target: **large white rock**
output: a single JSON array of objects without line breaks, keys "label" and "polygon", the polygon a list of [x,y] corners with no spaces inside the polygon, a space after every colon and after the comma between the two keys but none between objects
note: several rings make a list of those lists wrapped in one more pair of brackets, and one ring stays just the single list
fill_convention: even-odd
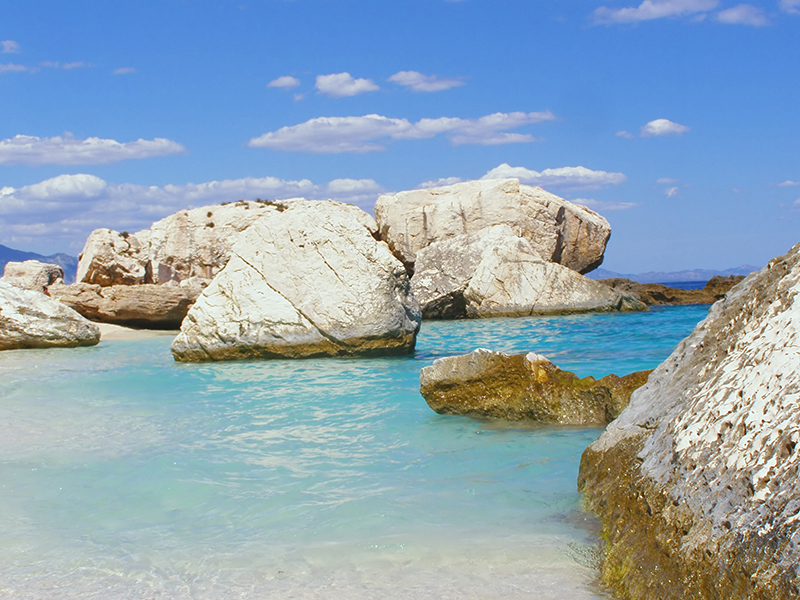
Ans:
[{"label": "large white rock", "polygon": [[100,332],[97,326],[90,322],[68,307],[39,292],[21,289],[0,279],[0,350],[33,348],[88,346],[97,344],[100,338]]},{"label": "large white rock", "polygon": [[35,260],[27,260],[23,262],[10,262],[6,263],[3,277],[3,281],[21,288],[33,291],[44,292],[48,286],[58,281],[63,280],[64,272],[60,266],[55,264],[45,263]]},{"label": "large white rock", "polygon": [[443,187],[408,191],[382,196],[376,201],[375,212],[381,238],[386,241],[394,254],[413,272],[418,252],[432,243],[464,234],[473,233],[492,225],[507,224],[519,236],[527,239],[538,254],[547,261],[556,262],[583,274],[601,265],[611,227],[603,217],[584,207],[576,205],[537,187],[521,185],[517,179],[471,181]]},{"label": "large white rock", "polygon": [[293,203],[287,210],[265,216],[253,224],[233,247],[231,259],[190,310],[171,349],[177,361],[194,361],[260,357],[303,357],[310,356],[403,353],[412,351],[420,323],[420,313],[402,264],[393,257],[384,243],[374,240],[373,220],[359,209],[334,202],[307,202]]},{"label": "large white rock", "polygon": [[432,243],[418,252],[412,288],[419,302],[424,318],[486,317],[617,310],[647,310],[644,305],[561,265],[544,261],[526,238],[518,237],[509,225],[495,225],[472,233],[464,234]]},{"label": "large white rock", "polygon": [[105,229],[95,230],[89,237],[80,258],[76,282],[96,284],[103,286],[152,283],[161,284],[170,281],[178,282],[194,277],[210,280],[224,267],[230,257],[230,250],[241,232],[262,215],[284,210],[293,203],[301,200],[278,201],[241,201],[180,211],[155,223],[148,229],[133,234]]},{"label": "large white rock", "polygon": [[632,397],[629,407],[583,455],[579,482],[591,507],[602,516],[608,544],[603,577],[626,597],[729,599],[733,598],[796,599],[800,593],[800,291],[800,244],[733,288],[724,299],[713,305],[708,315]]}]

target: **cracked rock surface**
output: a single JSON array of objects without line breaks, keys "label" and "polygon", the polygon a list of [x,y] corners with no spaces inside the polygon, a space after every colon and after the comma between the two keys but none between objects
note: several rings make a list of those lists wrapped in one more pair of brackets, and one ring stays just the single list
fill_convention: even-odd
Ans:
[{"label": "cracked rock surface", "polygon": [[0,350],[32,348],[91,346],[97,344],[100,339],[100,332],[98,327],[68,307],[40,292],[21,289],[0,279]]},{"label": "cracked rock surface", "polygon": [[442,187],[408,191],[382,196],[376,201],[375,212],[381,238],[386,241],[394,254],[413,272],[418,252],[433,243],[461,235],[473,233],[493,225],[508,225],[518,237],[524,238],[545,261],[557,263],[581,273],[589,272],[602,263],[604,251],[610,235],[610,226],[606,219],[587,208],[574,204],[537,187],[521,185],[517,179],[470,181]]},{"label": "cracked rock surface", "polygon": [[369,355],[413,352],[421,316],[403,265],[393,257],[385,243],[374,239],[374,221],[360,209],[330,201],[303,201],[261,218],[244,233],[233,247],[229,263],[204,291],[190,310],[172,347],[174,358],[180,361],[218,360],[257,357],[262,358]]},{"label": "cracked rock surface", "polygon": [[583,454],[579,478],[588,506],[602,517],[608,546],[602,576],[623,598],[786,599],[800,597],[800,489],[797,482],[800,471],[800,243],[733,288],[724,299],[713,305],[708,315],[633,396],[629,406]]}]

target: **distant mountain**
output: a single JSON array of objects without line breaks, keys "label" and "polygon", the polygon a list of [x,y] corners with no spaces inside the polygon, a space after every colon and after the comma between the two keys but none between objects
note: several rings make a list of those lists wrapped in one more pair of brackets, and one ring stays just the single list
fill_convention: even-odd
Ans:
[{"label": "distant mountain", "polygon": [[76,277],[78,260],[76,257],[61,253],[48,256],[44,256],[36,253],[23,251],[14,249],[0,245],[0,275],[3,271],[7,262],[21,262],[27,260],[36,260],[61,266],[65,274],[65,283],[73,283]]},{"label": "distant mountain", "polygon": [[698,269],[673,272],[657,272],[653,271],[636,274],[626,274],[618,273],[601,268],[592,271],[586,276],[592,279],[624,278],[643,283],[704,282],[717,275],[727,276],[734,275],[746,275],[760,268],[750,265],[742,265],[742,266],[725,270],[714,270]]}]

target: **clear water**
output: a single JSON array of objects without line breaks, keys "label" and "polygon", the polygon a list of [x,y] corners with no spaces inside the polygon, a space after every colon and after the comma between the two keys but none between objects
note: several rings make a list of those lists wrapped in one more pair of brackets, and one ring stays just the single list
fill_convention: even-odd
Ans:
[{"label": "clear water", "polygon": [[258,598],[606,598],[605,592],[594,584],[598,544],[592,518],[580,511],[575,482],[580,454],[601,430],[513,424],[435,415],[418,393],[418,371],[436,358],[484,347],[512,352],[536,351],[582,376],[627,372],[656,366],[706,313],[706,307],[672,307],[647,313],[425,323],[414,358],[275,361],[190,365],[174,363],[169,352],[170,337],[105,342],[87,349],[0,352],[0,598],[197,599]]}]

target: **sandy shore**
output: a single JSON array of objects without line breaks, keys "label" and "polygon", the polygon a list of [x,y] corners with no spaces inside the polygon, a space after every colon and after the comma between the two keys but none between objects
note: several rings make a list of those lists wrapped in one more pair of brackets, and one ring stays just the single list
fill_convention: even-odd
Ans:
[{"label": "sandy shore", "polygon": [[164,330],[136,329],[105,323],[96,323],[100,329],[101,335],[101,341],[107,340],[138,339],[165,336],[169,336],[173,337],[180,333],[176,330]]}]

